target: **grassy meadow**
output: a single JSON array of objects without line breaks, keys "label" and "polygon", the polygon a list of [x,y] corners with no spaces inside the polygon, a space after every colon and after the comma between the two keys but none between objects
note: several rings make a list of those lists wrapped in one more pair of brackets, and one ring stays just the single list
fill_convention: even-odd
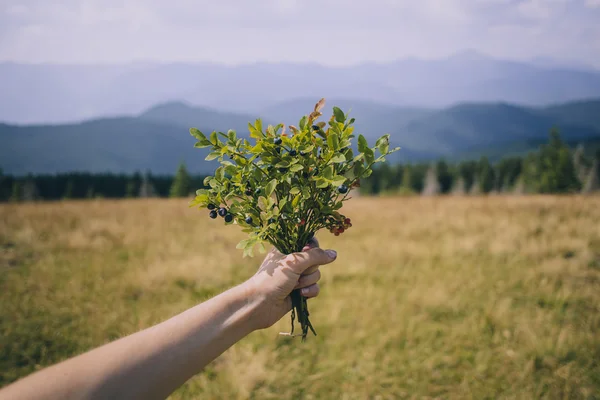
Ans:
[{"label": "grassy meadow", "polygon": [[[322,268],[321,296],[309,302],[311,318],[319,336],[309,336],[306,343],[277,335],[289,329],[289,315],[271,329],[251,334],[173,394],[172,398],[274,399],[291,398],[320,399],[494,399],[499,398],[600,399],[600,197],[489,197],[473,198],[355,198],[343,207],[355,226],[338,238],[324,231],[317,235],[323,247],[337,249],[338,261]],[[35,370],[162,321],[252,276],[261,259],[244,259],[235,246],[244,233],[208,218],[206,211],[187,208],[187,200],[139,199],[0,205],[0,387]]]}]

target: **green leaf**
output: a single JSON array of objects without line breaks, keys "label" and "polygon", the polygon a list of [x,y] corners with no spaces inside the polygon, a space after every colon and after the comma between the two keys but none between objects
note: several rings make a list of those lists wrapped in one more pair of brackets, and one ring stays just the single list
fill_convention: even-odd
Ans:
[{"label": "green leaf", "polygon": [[365,169],[365,165],[364,167],[363,163],[355,163],[354,168],[354,173],[356,177],[361,177],[361,175]]},{"label": "green leaf", "polygon": [[352,169],[350,169],[344,173],[344,175],[348,180],[353,181],[355,178],[355,171]]},{"label": "green leaf", "polygon": [[288,168],[290,165],[289,161],[285,160],[282,160],[276,164],[275,167],[280,168]]},{"label": "green leaf", "polygon": [[369,164],[373,163],[375,158],[373,151],[371,148],[366,148],[364,152],[366,162]]},{"label": "green leaf", "polygon": [[323,178],[318,177],[316,181],[316,187],[319,188],[325,188],[329,186],[329,181]]},{"label": "green leaf", "polygon": [[299,124],[300,130],[304,130],[306,128],[307,120],[307,116],[305,115],[300,119]]},{"label": "green leaf", "polygon": [[360,161],[364,158],[364,154],[360,153],[362,154],[358,154],[355,158],[354,156],[353,162],[356,163],[359,161]]},{"label": "green leaf", "polygon": [[327,138],[327,142],[329,147],[335,151],[339,150],[339,140],[338,135],[332,132],[330,132],[328,137]]},{"label": "green leaf", "polygon": [[191,136],[192,136],[197,139],[197,140],[202,142],[207,140],[206,136],[199,130],[196,128],[190,128],[189,133],[190,131]]},{"label": "green leaf", "polygon": [[244,239],[239,242],[236,247],[238,249],[245,249],[247,247],[248,243],[252,241],[252,239]]},{"label": "green leaf", "polygon": [[312,145],[306,145],[300,146],[299,151],[306,153],[313,151],[314,147],[314,145],[310,144]]},{"label": "green leaf", "polygon": [[248,125],[249,130],[250,134],[250,137],[256,139],[260,139],[262,136],[254,126],[249,122]]},{"label": "green leaf", "polygon": [[266,186],[265,189],[265,193],[267,197],[271,196],[275,189],[277,184],[277,180],[276,179],[272,179]]},{"label": "green leaf", "polygon": [[336,175],[331,181],[332,185],[337,186],[339,186],[345,183],[347,179],[346,178],[345,176]]},{"label": "green leaf", "polygon": [[220,181],[222,181],[224,177],[224,168],[222,167],[218,167],[215,172],[215,178]]},{"label": "green leaf", "polygon": [[211,143],[206,143],[199,142],[195,143],[194,147],[197,148],[203,148],[211,146]]},{"label": "green leaf", "polygon": [[217,133],[218,132],[214,131],[210,134],[210,142],[214,145],[216,145],[218,140],[217,137]]},{"label": "green leaf", "polygon": [[300,189],[297,187],[295,187],[291,189],[289,193],[292,195],[296,195],[296,194],[300,193]]},{"label": "green leaf", "polygon": [[361,133],[358,138],[358,149],[361,153],[365,152],[366,149],[368,149],[368,144],[366,139]]},{"label": "green leaf", "polygon": [[333,167],[332,165],[328,165],[322,172],[322,176],[326,179],[328,179],[328,180],[333,178]]},{"label": "green leaf", "polygon": [[330,162],[335,163],[339,163],[344,162],[346,161],[346,157],[343,155],[339,153],[337,154],[336,154],[331,158]]},{"label": "green leaf", "polygon": [[372,169],[369,169],[364,172],[362,177],[364,178],[368,178],[372,173],[373,172]]},{"label": "green leaf", "polygon": [[334,106],[333,109],[333,113],[336,121],[342,123],[345,121],[345,116],[343,112],[340,108]]},{"label": "green leaf", "polygon": [[233,142],[235,142],[237,138],[237,135],[235,130],[230,129],[228,132],[228,139]]},{"label": "green leaf", "polygon": [[351,161],[353,159],[354,155],[353,151],[350,147],[345,153],[345,157],[347,161]]},{"label": "green leaf", "polygon": [[215,159],[221,156],[221,152],[219,151],[213,151],[207,155],[205,159],[206,161],[210,161]]},{"label": "green leaf", "polygon": [[304,200],[308,200],[311,199],[311,196],[309,188],[306,186],[302,188],[302,197]]},{"label": "green leaf", "polygon": [[262,120],[260,118],[255,121],[255,128],[262,137],[263,128],[262,124]]},{"label": "green leaf", "polygon": [[236,175],[237,173],[237,168],[232,164],[227,164],[229,165],[225,165],[224,170],[225,173],[231,175],[232,177]]},{"label": "green leaf", "polygon": [[297,172],[302,170],[305,168],[300,164],[295,164],[291,166],[290,169],[291,172]]},{"label": "green leaf", "polygon": [[295,196],[291,203],[293,208],[295,209],[298,205],[301,199],[301,195],[299,194]]}]

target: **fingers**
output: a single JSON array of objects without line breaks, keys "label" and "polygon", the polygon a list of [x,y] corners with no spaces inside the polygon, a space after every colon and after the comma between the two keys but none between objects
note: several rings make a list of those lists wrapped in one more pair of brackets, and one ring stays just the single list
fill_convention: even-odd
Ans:
[{"label": "fingers", "polygon": [[318,284],[314,284],[312,285],[301,289],[301,295],[307,298],[311,298],[316,297],[319,295],[320,289]]},{"label": "fingers", "polygon": [[302,275],[305,271],[311,267],[328,264],[334,261],[338,254],[333,250],[324,250],[320,248],[312,248],[303,252],[293,253],[285,257],[284,262],[291,270],[300,275]]},{"label": "fingers", "polygon": [[314,237],[312,237],[302,250],[302,251],[306,251],[312,248],[316,248],[319,247],[319,243],[317,239]]},{"label": "fingers", "polygon": [[306,275],[301,276],[298,281],[298,282],[295,287],[295,289],[308,287],[318,282],[321,277],[321,272],[317,269],[316,271]]}]

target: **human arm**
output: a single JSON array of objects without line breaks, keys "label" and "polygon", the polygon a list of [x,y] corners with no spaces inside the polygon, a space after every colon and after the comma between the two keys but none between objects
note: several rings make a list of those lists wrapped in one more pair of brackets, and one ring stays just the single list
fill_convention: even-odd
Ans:
[{"label": "human arm", "polygon": [[161,323],[35,373],[16,382],[0,391],[0,399],[36,399],[63,398],[163,399],[235,343],[253,331],[271,326],[291,310],[290,292],[295,288],[304,288],[303,296],[310,297],[318,296],[319,265],[328,264],[336,258],[335,253],[312,247],[301,252],[285,256],[275,250],[269,253],[258,271],[251,279],[215,297]]}]

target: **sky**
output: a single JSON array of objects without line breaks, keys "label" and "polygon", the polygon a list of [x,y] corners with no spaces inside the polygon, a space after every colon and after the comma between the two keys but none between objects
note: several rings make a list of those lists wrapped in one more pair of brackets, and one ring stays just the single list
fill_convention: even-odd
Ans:
[{"label": "sky", "polygon": [[472,49],[497,58],[527,60],[536,57],[546,57],[600,67],[600,0],[280,0],[0,0],[0,61],[36,63],[126,63],[134,61],[183,62],[211,62],[229,64],[264,62],[314,62],[325,65],[347,65],[365,62],[384,62],[410,57],[427,59],[442,58],[467,49]]}]

